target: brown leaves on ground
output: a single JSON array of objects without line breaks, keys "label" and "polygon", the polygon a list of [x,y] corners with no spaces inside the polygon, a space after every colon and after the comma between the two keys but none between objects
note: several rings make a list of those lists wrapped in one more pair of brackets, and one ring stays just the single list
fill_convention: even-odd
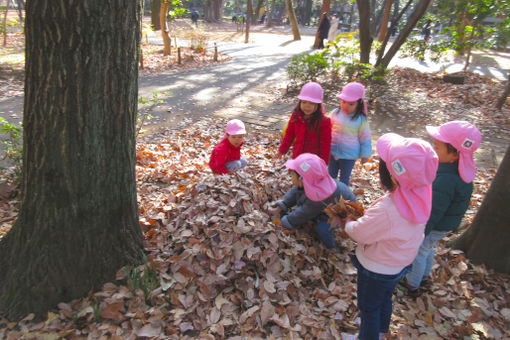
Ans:
[{"label": "brown leaves on ground", "polygon": [[[241,153],[249,160],[246,170],[227,175],[213,175],[207,165],[211,149],[222,139],[225,121],[205,119],[198,123],[183,122],[179,128],[144,138],[137,145],[137,169],[140,221],[145,237],[147,264],[138,268],[145,278],[152,269],[156,273],[157,287],[146,292],[126,285],[126,271],[119,270],[116,283],[106,283],[102,290],[85,298],[59,304],[57,309],[49,312],[47,320],[35,323],[32,315],[17,323],[0,318],[0,338],[134,339],[141,338],[166,339],[289,339],[342,339],[342,333],[355,333],[358,328],[359,314],[356,304],[356,272],[347,255],[355,249],[355,242],[336,237],[339,249],[331,251],[326,249],[314,235],[313,225],[309,224],[292,235],[285,235],[279,226],[274,225],[266,211],[270,203],[280,198],[290,188],[290,177],[282,162],[273,159],[279,144],[279,138],[251,126]],[[440,241],[434,269],[432,289],[414,300],[396,292],[391,330],[394,337],[431,339],[454,338],[475,334],[480,338],[498,338],[510,336],[510,285],[508,277],[472,264],[459,251],[448,249]],[[383,193],[379,186],[376,159],[362,166],[357,164],[352,175],[352,187],[360,202],[367,206]],[[477,209],[494,173],[478,173],[473,201],[467,216],[468,221]]]},{"label": "brown leaves on ground", "polygon": [[181,60],[179,64],[178,51],[176,47],[172,46],[170,55],[164,55],[162,50],[163,46],[146,44],[141,44],[143,59],[143,69],[141,62],[139,70],[139,74],[142,75],[165,72],[166,71],[178,69],[185,69],[201,67],[214,63],[227,61],[232,58],[224,54],[218,53],[216,62],[214,59],[214,50],[211,48],[200,48],[194,49],[187,47],[181,47]]},{"label": "brown leaves on ground", "polygon": [[357,202],[347,201],[342,198],[334,203],[329,204],[324,210],[324,211],[328,216],[331,219],[335,217],[338,217],[342,219],[347,219],[347,218],[351,219],[356,220],[364,214],[364,208],[362,204]]}]

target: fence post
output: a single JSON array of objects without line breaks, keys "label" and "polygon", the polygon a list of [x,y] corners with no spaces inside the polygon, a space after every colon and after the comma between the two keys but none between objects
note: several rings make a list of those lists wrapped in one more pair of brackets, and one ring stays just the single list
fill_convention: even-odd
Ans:
[{"label": "fence post", "polygon": [[181,47],[179,47],[177,48],[178,56],[178,64],[181,64]]},{"label": "fence post", "polygon": [[214,62],[217,62],[218,60],[218,56],[217,45],[215,41],[214,46]]}]

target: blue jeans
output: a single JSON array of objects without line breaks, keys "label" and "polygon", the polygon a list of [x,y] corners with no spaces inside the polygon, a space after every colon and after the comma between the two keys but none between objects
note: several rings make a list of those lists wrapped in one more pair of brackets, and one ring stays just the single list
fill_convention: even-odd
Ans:
[{"label": "blue jeans", "polygon": [[333,230],[338,228],[331,229],[330,227],[330,223],[326,220],[322,220],[324,221],[319,221],[317,224],[317,232],[320,239],[324,244],[327,248],[336,248],[336,244],[334,239]]},{"label": "blue jeans", "polygon": [[355,164],[356,160],[344,159],[340,159],[336,160],[333,156],[330,156],[328,168],[328,172],[333,179],[336,179],[338,176],[339,171],[340,175],[339,181],[349,186],[350,176],[353,168]]},{"label": "blue jeans", "polygon": [[227,162],[225,166],[229,171],[230,172],[234,172],[246,166],[247,164],[247,160],[244,158],[242,157],[238,160]]},{"label": "blue jeans", "polygon": [[449,232],[445,231],[432,231],[425,237],[419,249],[417,256],[412,264],[412,269],[406,276],[407,283],[412,286],[417,288],[419,287],[424,276],[430,276],[432,268],[434,256],[434,250],[435,244],[445,236]]},{"label": "blue jeans", "polygon": [[357,269],[357,292],[358,308],[360,311],[361,322],[359,336],[359,340],[379,340],[379,333],[388,333],[392,312],[392,296],[396,286],[402,277],[410,270],[411,266],[407,266],[399,274],[391,275],[379,274],[368,270],[363,267],[354,254],[350,254],[351,260]]}]

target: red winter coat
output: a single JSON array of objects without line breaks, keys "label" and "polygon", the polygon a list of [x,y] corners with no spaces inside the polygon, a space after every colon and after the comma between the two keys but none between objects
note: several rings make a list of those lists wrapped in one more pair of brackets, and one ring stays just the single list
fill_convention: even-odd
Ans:
[{"label": "red winter coat", "polygon": [[303,153],[310,153],[318,155],[320,157],[328,164],[331,150],[331,132],[332,130],[330,118],[326,116],[322,113],[317,134],[313,127],[308,126],[309,119],[305,120],[304,115],[300,110],[295,110],[290,118],[284,137],[279,148],[279,153],[286,154],[295,139],[295,140],[292,152],[292,160]]},{"label": "red winter coat", "polygon": [[239,160],[241,156],[240,153],[240,149],[244,142],[238,147],[234,147],[229,141],[227,137],[224,137],[222,141],[214,148],[210,158],[209,165],[211,169],[214,173],[220,174],[224,174],[229,172],[225,165],[230,161]]}]

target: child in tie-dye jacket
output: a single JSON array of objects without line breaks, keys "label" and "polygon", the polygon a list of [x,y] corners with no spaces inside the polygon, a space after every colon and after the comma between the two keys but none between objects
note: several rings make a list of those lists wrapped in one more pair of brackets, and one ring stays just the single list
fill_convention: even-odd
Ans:
[{"label": "child in tie-dye jacket", "polygon": [[331,177],[336,179],[340,171],[340,181],[349,186],[350,175],[357,159],[361,157],[361,164],[365,163],[370,157],[372,152],[371,133],[367,118],[367,106],[364,97],[365,89],[362,84],[353,82],[346,85],[338,97],[341,99],[340,108],[336,108],[331,114],[332,134],[331,151],[328,171]]}]

